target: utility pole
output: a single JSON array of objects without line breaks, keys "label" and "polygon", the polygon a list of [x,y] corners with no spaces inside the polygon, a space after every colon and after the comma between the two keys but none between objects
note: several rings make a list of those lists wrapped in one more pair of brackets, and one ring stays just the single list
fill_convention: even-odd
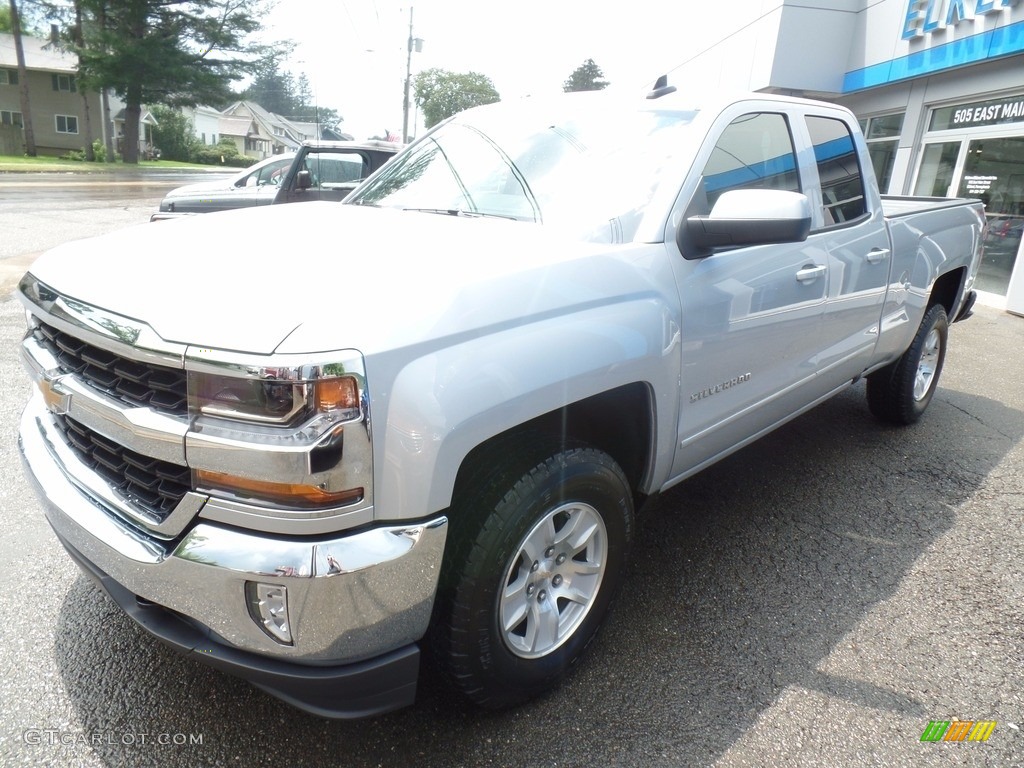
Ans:
[{"label": "utility pole", "polygon": [[407,43],[407,60],[406,75],[404,87],[403,114],[403,144],[407,144],[409,137],[408,129],[409,121],[409,106],[411,75],[411,59],[413,48],[413,8],[410,6],[410,12],[409,31]]},{"label": "utility pole", "polygon": [[422,52],[423,39],[413,37],[413,8],[410,6],[410,11],[409,32],[407,42],[407,56],[406,75],[404,89],[403,114],[403,143],[408,143],[409,139],[409,124],[410,102],[411,78],[411,59],[413,51]]}]

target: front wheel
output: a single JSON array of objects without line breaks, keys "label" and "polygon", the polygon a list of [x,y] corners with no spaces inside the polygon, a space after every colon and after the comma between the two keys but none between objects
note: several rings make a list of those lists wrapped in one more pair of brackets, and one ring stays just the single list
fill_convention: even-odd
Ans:
[{"label": "front wheel", "polygon": [[942,370],[948,339],[948,321],[944,308],[940,305],[933,305],[926,313],[910,346],[897,361],[869,375],[867,381],[867,397],[870,410],[879,419],[893,423],[906,425],[917,421],[924,412],[933,396]]},{"label": "front wheel", "polygon": [[579,659],[599,628],[623,576],[633,524],[632,492],[622,471],[609,456],[590,447],[557,451],[517,477],[492,477],[476,487],[467,486],[453,505],[452,525],[459,530],[445,563],[434,644],[441,663],[457,686],[476,703],[493,708],[520,702],[551,687]]}]

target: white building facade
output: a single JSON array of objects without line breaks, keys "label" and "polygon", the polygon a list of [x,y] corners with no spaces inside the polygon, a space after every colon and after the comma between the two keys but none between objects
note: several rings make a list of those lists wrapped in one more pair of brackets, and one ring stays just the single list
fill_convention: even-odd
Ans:
[{"label": "white building facade", "polygon": [[984,260],[976,286],[986,302],[1024,315],[1024,257],[1021,253],[1024,228],[1024,0],[764,0],[723,5],[721,40],[673,71],[669,81],[686,88],[692,82],[722,90],[736,88],[828,99],[849,107],[861,119],[882,193],[974,197],[984,200],[989,222]]}]

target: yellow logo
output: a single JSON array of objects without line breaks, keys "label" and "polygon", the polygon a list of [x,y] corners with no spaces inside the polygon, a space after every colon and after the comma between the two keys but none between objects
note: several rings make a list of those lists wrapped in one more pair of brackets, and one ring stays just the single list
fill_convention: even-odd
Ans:
[{"label": "yellow logo", "polygon": [[60,392],[55,389],[54,383],[46,379],[39,379],[37,384],[47,409],[53,413],[59,415],[67,414],[70,404],[70,394]]}]

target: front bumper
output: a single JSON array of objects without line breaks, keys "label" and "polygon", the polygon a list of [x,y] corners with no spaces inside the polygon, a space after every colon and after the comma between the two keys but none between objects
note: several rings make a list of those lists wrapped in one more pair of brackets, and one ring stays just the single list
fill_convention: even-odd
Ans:
[{"label": "front bumper", "polygon": [[199,215],[194,212],[157,211],[151,214],[150,221],[151,222],[184,218]]},{"label": "front bumper", "polygon": [[[73,557],[135,621],[157,637],[204,662],[241,677],[300,708],[328,717],[358,717],[410,704],[415,691],[418,652],[414,643],[424,635],[430,616],[448,526],[444,517],[416,524],[368,528],[344,536],[290,537],[242,530],[202,520],[169,542],[146,535],[74,484],[64,468],[50,413],[37,393],[23,413],[19,442],[28,474],[44,504],[47,520]],[[249,613],[246,583],[272,584],[287,587],[292,645],[273,640]]]}]

